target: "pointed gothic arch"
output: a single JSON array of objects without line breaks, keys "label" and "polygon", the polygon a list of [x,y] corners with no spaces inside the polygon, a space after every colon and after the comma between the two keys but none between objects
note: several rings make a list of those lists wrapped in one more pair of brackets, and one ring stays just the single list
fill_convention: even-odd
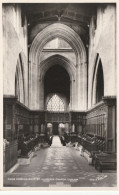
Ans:
[{"label": "pointed gothic arch", "polygon": [[103,96],[104,96],[104,78],[103,67],[101,59],[98,53],[96,59],[95,63],[93,75],[92,88],[92,105],[93,105],[101,101]]},{"label": "pointed gothic arch", "polygon": [[[66,58],[64,56],[58,55],[54,55],[50,57],[43,61],[39,66],[38,75],[39,73],[39,83],[38,88],[40,89],[39,92],[39,99],[40,101],[40,96],[44,97],[44,78],[47,71],[56,64],[60,64],[60,66],[64,68],[67,72],[69,76],[70,80],[70,105],[72,109],[73,107],[73,102],[74,102],[76,97],[73,95],[74,93],[76,82],[74,82],[76,79],[76,68],[74,64]],[[46,105],[44,103],[44,98],[42,98],[40,102],[40,107],[41,105],[43,110],[44,107],[42,106]],[[38,92],[38,89],[37,90]]]},{"label": "pointed gothic arch", "polygon": [[16,71],[15,76],[15,95],[18,99],[18,101],[22,102],[20,103],[25,103],[25,95],[24,80],[24,70],[21,58],[21,56],[19,53],[19,59],[17,61]]},{"label": "pointed gothic arch", "polygon": [[[77,33],[72,29],[66,25],[65,24],[57,23],[59,24],[55,23],[48,26],[40,32],[37,35],[34,39],[32,44],[30,50],[29,58],[31,63],[33,63],[37,65],[38,61],[38,57],[43,48],[45,44],[57,37],[61,38],[67,42],[73,49],[76,55],[77,59],[77,65],[80,65],[82,63],[86,63],[86,51],[83,43],[81,39]],[[40,43],[40,48],[39,46]]]},{"label": "pointed gothic arch", "polygon": [[[81,39],[77,33],[69,27],[66,25],[60,23],[56,23],[48,26],[40,32],[38,34],[34,39],[31,46],[29,56],[29,107],[32,109],[39,109],[43,110],[44,108],[43,104],[45,103],[41,102],[44,96],[42,92],[43,86],[43,81],[40,77],[39,79],[39,74],[42,75],[42,64],[39,59],[40,59],[40,53],[41,53],[43,49],[45,44],[57,37],[61,38],[67,42],[73,49],[75,53],[76,57],[76,63],[74,67],[73,65],[68,68],[66,68],[70,71],[70,75],[76,75],[72,81],[72,85],[76,85],[73,89],[74,91],[71,93],[76,94],[75,97],[76,98],[72,97],[72,98],[77,100],[71,102],[73,102],[73,108],[71,105],[71,109],[76,110],[85,110],[87,107],[87,64],[86,51],[83,43]],[[39,92],[40,94],[40,99],[41,101],[39,103]],[[83,103],[81,103],[81,99],[83,99]],[[67,64],[71,64],[69,63],[64,63]],[[40,85],[40,90],[39,87],[39,83]],[[76,87],[77,85],[77,90],[76,91]],[[80,78],[83,77],[83,79]],[[31,95],[34,94],[34,96]]]}]

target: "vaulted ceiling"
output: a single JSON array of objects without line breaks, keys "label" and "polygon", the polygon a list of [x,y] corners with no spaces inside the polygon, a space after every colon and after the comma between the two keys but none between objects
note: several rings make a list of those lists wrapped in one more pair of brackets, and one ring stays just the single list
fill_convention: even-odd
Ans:
[{"label": "vaulted ceiling", "polygon": [[22,4],[22,9],[23,11],[27,16],[29,27],[29,31],[28,29],[29,35],[28,43],[31,44],[36,35],[43,29],[47,26],[54,23],[62,23],[70,27],[79,34],[81,38],[84,43],[84,45],[88,44],[89,38],[89,28],[90,18],[93,12],[93,14],[94,14],[96,10],[96,4],[72,3],[33,3],[25,4],[26,3]]}]

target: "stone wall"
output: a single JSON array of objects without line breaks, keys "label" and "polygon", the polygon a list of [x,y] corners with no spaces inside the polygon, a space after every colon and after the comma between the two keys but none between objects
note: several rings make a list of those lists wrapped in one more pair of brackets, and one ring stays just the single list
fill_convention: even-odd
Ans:
[{"label": "stone wall", "polygon": [[68,59],[72,62],[72,67],[74,63],[75,66],[76,64],[76,57],[74,52],[70,50],[63,49],[61,50],[57,51],[59,50],[53,50],[55,51],[51,50],[43,50],[39,58],[39,62],[41,62],[54,55],[59,55],[64,57]]},{"label": "stone wall", "polygon": [[[42,45],[42,48],[46,42],[56,38],[56,36],[61,36],[65,40],[71,43],[74,47],[75,53],[71,52],[62,52],[63,59],[67,58],[72,62],[71,66],[76,65],[75,77],[72,76],[71,81],[73,83],[71,87],[72,88],[71,99],[71,109],[77,111],[81,111],[86,110],[92,107],[92,100],[96,93],[92,93],[93,89],[93,79],[96,60],[97,54],[101,60],[103,69],[104,77],[104,96],[116,96],[116,61],[115,57],[116,33],[116,8],[114,4],[102,5],[99,4],[97,8],[97,13],[92,15],[89,29],[90,33],[89,35],[90,41],[89,45],[88,74],[88,83],[87,80],[87,66],[86,55],[84,59],[81,59],[80,54],[83,56],[85,55],[85,49],[81,40],[77,43],[78,38],[78,34],[67,26],[59,23],[58,26],[54,24],[48,26],[46,25],[39,29],[52,37],[47,39],[47,34],[44,38],[44,33],[40,33],[45,40],[38,38],[37,43]],[[57,53],[46,51],[41,51],[33,53],[34,47],[31,50],[29,62],[28,65],[27,43],[27,20],[19,4],[8,4],[3,4],[3,49],[4,85],[4,95],[15,95],[15,77],[16,67],[21,55],[21,61],[23,68],[24,85],[25,93],[25,101],[21,103],[23,103],[27,106],[32,109],[44,109],[43,101],[44,97],[42,90],[43,86],[39,77],[38,66],[40,66],[40,62],[45,60],[49,58],[54,55],[60,55]],[[28,66],[30,71],[29,78],[29,82],[28,79]],[[88,96],[87,93],[87,82],[88,84]],[[68,37],[71,33],[72,39]],[[72,75],[71,67],[69,67],[70,71]],[[56,27],[55,32],[54,31],[54,26]],[[41,44],[41,40],[43,40],[43,44]],[[62,31],[59,35],[60,29]],[[31,97],[33,92],[34,96]],[[88,100],[88,107],[87,104],[87,98]],[[44,31],[41,29],[47,29]],[[66,31],[68,33],[65,35]],[[36,53],[38,55],[36,58]],[[30,102],[28,105],[28,101]]]},{"label": "stone wall", "polygon": [[90,24],[90,35],[89,52],[89,56],[88,75],[88,108],[91,108],[92,91],[93,79],[94,70],[96,58],[97,54],[98,54],[102,62],[104,77],[104,96],[116,95],[116,72],[115,74],[116,68],[115,48],[116,42],[115,34],[116,32],[116,9],[114,3],[113,5],[109,4],[111,5],[98,6],[97,11],[97,16],[95,15],[92,16]]},{"label": "stone wall", "polygon": [[3,68],[4,74],[4,95],[15,95],[15,78],[16,66],[19,59],[19,55],[23,56],[22,57],[22,63],[24,70],[24,75],[25,99],[25,104],[28,105],[28,75],[27,56],[27,21],[25,15],[23,18],[23,16],[20,5],[10,4],[4,4],[3,7],[3,64],[4,70]]}]

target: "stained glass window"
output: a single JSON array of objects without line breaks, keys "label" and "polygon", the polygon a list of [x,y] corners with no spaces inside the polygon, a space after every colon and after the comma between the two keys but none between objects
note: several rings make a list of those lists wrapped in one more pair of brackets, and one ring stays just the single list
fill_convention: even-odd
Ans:
[{"label": "stained glass window", "polygon": [[54,94],[48,102],[47,107],[48,112],[49,111],[64,111],[64,104],[62,100],[59,96],[55,94],[55,96]]}]

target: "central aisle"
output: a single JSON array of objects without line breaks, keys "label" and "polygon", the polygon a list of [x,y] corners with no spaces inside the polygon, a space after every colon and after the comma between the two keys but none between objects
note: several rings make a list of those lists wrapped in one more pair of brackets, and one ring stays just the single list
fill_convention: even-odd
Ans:
[{"label": "central aisle", "polygon": [[53,136],[53,139],[51,147],[63,147],[60,140],[59,136]]},{"label": "central aisle", "polygon": [[4,185],[10,187],[8,186],[19,187],[101,187],[107,187],[116,186],[116,173],[98,173],[93,166],[89,166],[87,161],[84,157],[80,156],[79,151],[72,147],[62,146],[60,139],[57,135],[53,137],[53,142],[51,146],[52,147],[45,148],[41,148],[32,159],[29,165],[22,165],[17,168],[13,173],[5,173],[4,178]]}]

